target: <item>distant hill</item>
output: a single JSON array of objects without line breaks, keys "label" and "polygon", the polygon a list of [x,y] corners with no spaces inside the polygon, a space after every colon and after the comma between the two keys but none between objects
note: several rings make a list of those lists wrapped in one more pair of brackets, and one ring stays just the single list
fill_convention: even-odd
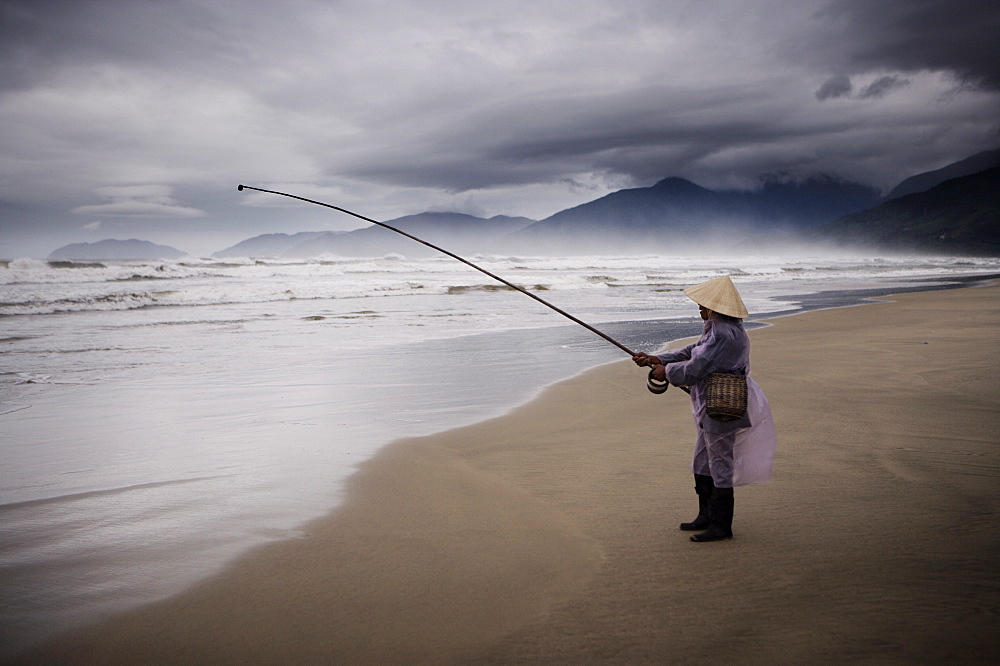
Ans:
[{"label": "distant hill", "polygon": [[223,250],[213,253],[213,257],[225,258],[238,257],[277,257],[294,246],[323,234],[325,232],[301,232],[294,234],[276,233],[260,235],[243,241]]},{"label": "distant hill", "polygon": [[902,196],[865,211],[845,216],[806,235],[808,240],[818,240],[839,245],[894,250],[978,256],[1000,256],[1000,168],[993,168],[979,173],[947,180],[925,192]]},{"label": "distant hill", "polygon": [[591,202],[562,211],[512,235],[504,243],[516,249],[543,248],[548,251],[592,251],[602,249],[638,251],[643,243],[661,248],[716,238],[721,234],[731,237],[735,235],[777,234],[811,228],[832,221],[845,214],[865,209],[877,203],[879,194],[872,188],[827,177],[819,177],[797,183],[772,180],[764,183],[761,189],[750,191],[712,191],[680,178],[667,178],[650,187],[620,190]]},{"label": "distant hill", "polygon": [[125,240],[106,239],[95,243],[74,243],[59,248],[49,254],[48,259],[77,259],[98,260],[102,259],[135,260],[175,259],[188,256],[186,253],[171,247],[135,239]]},{"label": "distant hill", "polygon": [[942,183],[947,180],[973,174],[1000,166],[1000,149],[996,150],[984,151],[965,159],[936,170],[918,174],[904,180],[889,192],[885,199],[889,200],[910,194],[926,191]]},{"label": "distant hill", "polygon": [[[327,255],[346,257],[360,257],[381,256],[392,253],[415,257],[431,256],[438,253],[428,247],[385,228],[374,225],[348,232],[306,232],[292,235],[272,234],[255,237],[215,254],[215,256],[245,256],[293,258],[310,258]],[[488,253],[498,240],[534,222],[527,218],[501,216],[485,219],[465,214],[429,212],[390,220],[384,223],[455,253]]]},{"label": "distant hill", "polygon": [[[877,243],[881,246],[944,252],[993,252],[992,220],[996,196],[989,189],[954,193],[976,181],[952,183],[981,171],[1000,167],[1000,149],[984,152],[938,170],[910,177],[894,188],[886,200],[873,188],[826,175],[798,181],[772,177],[753,191],[711,190],[681,178],[666,178],[649,187],[624,189],[539,220],[499,216],[487,219],[456,213],[424,213],[390,220],[386,223],[458,254],[555,254],[673,252],[713,247],[728,250],[767,251],[795,242],[823,239],[826,243]],[[309,232],[297,234],[269,234],[249,239],[214,255],[305,258],[329,255],[352,257],[381,256],[392,252],[409,256],[432,256],[434,250],[375,225],[348,232]],[[915,204],[908,197],[933,191],[934,195]]]}]

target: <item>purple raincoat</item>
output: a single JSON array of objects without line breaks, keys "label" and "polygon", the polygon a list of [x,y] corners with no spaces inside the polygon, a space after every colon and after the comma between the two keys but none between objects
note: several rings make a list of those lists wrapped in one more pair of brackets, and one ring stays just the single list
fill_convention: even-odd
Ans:
[{"label": "purple raincoat", "polygon": [[682,349],[656,355],[666,366],[666,377],[671,384],[690,387],[693,415],[698,431],[692,468],[695,474],[710,475],[717,487],[732,487],[765,482],[770,478],[776,443],[776,434],[767,398],[757,383],[748,376],[748,413],[741,419],[733,421],[718,421],[706,416],[705,394],[709,375],[713,372],[749,372],[749,339],[740,320],[727,320],[714,312],[705,324],[701,338],[697,342]]}]

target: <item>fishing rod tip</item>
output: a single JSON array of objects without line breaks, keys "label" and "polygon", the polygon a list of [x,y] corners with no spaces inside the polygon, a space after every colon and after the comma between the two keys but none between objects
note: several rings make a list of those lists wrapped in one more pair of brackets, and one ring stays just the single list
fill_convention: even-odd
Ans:
[{"label": "fishing rod tip", "polygon": [[243,191],[244,189],[244,185],[240,184],[238,186],[238,191]]}]

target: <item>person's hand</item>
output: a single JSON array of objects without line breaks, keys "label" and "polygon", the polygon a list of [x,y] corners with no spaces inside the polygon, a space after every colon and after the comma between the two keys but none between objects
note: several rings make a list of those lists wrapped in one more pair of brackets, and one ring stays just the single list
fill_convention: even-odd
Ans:
[{"label": "person's hand", "polygon": [[661,361],[656,357],[640,352],[632,356],[632,360],[640,367],[644,366],[653,367],[662,365]]},{"label": "person's hand", "polygon": [[654,380],[662,382],[666,381],[666,368],[663,364],[658,364],[652,367],[654,368],[650,371],[650,375]]}]

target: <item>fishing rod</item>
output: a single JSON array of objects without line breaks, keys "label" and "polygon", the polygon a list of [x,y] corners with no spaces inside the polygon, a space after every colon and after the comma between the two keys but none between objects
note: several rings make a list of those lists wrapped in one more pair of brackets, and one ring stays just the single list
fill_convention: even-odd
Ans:
[{"label": "fishing rod", "polygon": [[[620,349],[632,357],[637,356],[635,352],[608,335],[532,293],[454,253],[392,226],[367,217],[338,206],[287,193],[239,184],[238,191],[249,190],[278,195],[329,208],[338,211],[397,233],[455,259],[501,283],[531,298],[597,335]],[[654,379],[652,368],[646,381],[648,390],[655,394],[661,394],[669,388],[669,382]],[[687,387],[679,387],[686,392],[691,393]]]},{"label": "fishing rod", "polygon": [[239,184],[238,191],[251,190],[278,195],[333,209],[398,233],[455,259],[485,274],[491,278],[535,300],[574,322],[596,334],[631,356],[636,356],[635,352],[606,334],[532,293],[500,277],[452,252],[430,243],[397,228],[334,205],[291,194]]}]

